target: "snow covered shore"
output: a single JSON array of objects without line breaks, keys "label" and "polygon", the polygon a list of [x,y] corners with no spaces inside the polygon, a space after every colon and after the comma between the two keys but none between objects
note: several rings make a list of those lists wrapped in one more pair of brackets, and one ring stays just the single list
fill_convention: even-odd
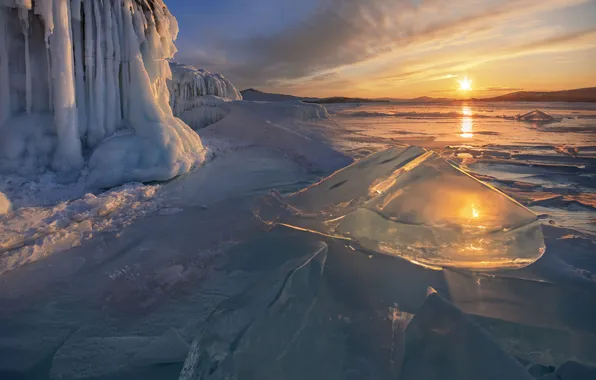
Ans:
[{"label": "snow covered shore", "polygon": [[[194,180],[184,178],[170,183],[149,185],[131,183],[103,192],[89,192],[86,184],[80,181],[63,185],[57,184],[54,176],[42,176],[36,181],[25,181],[21,178],[8,176],[0,184],[0,189],[13,196],[16,209],[0,218],[0,228],[3,232],[0,237],[0,274],[9,271],[79,245],[104,233],[116,233],[139,218],[154,214],[174,203],[184,206],[198,202],[201,206],[225,195],[235,197],[254,187],[265,189],[285,183],[300,182],[308,179],[308,171],[329,172],[351,163],[351,159],[325,143],[322,136],[311,129],[310,124],[326,113],[321,105],[299,104],[288,104],[282,107],[270,103],[226,102],[230,115],[218,123],[198,131],[201,137],[206,143],[211,159],[217,157],[218,163],[200,167],[188,176]],[[235,164],[230,163],[230,153],[237,160]],[[264,163],[262,157],[269,157],[270,163]],[[221,168],[219,172],[211,170],[213,166]],[[218,184],[218,190],[213,190],[213,184]],[[255,148],[258,153],[255,159]]]}]

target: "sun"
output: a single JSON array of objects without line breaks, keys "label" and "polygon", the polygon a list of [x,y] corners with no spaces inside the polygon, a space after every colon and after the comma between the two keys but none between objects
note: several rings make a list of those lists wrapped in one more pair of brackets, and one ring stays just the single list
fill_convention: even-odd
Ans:
[{"label": "sun", "polygon": [[460,90],[463,91],[468,91],[472,90],[472,85],[471,87],[472,81],[467,78],[467,75],[463,80],[459,80]]}]

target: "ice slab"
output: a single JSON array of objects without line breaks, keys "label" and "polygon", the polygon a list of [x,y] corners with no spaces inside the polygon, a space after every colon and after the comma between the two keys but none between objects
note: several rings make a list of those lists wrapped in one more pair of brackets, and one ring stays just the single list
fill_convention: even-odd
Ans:
[{"label": "ice slab", "polygon": [[530,121],[549,122],[553,122],[557,120],[552,116],[542,111],[538,110],[535,110],[522,115],[518,115],[518,119],[522,121]]},{"label": "ice slab", "polygon": [[407,327],[405,341],[405,354],[400,379],[404,380],[431,379],[451,380],[494,379],[528,380],[533,379],[518,362],[491,339],[489,335],[458,309],[440,296],[436,292],[432,292],[426,300],[420,311],[416,314]]},{"label": "ice slab", "polygon": [[285,196],[274,194],[261,204],[256,213],[265,223],[282,225],[347,240],[356,241],[364,247],[380,253],[401,257],[415,263],[436,268],[453,267],[474,270],[513,269],[527,266],[542,256],[545,248],[541,225],[536,216],[516,201],[451,164],[434,152],[418,147],[402,146],[388,149],[365,158],[335,173],[316,184],[299,192]]},{"label": "ice slab", "polygon": [[[257,253],[262,260],[241,262],[238,266],[251,271],[266,272],[267,274],[250,286],[246,291],[223,302],[201,327],[197,337],[193,342],[180,376],[182,380],[199,379],[220,379],[227,378],[268,379],[291,378],[292,370],[287,370],[287,366],[296,365],[296,361],[286,361],[283,354],[294,345],[314,304],[319,288],[327,255],[328,246],[323,242],[305,243],[290,239],[295,244],[286,246],[278,244],[285,241],[273,238],[255,242],[244,247],[244,254],[253,259]],[[283,251],[262,251],[276,247],[287,248]]]}]

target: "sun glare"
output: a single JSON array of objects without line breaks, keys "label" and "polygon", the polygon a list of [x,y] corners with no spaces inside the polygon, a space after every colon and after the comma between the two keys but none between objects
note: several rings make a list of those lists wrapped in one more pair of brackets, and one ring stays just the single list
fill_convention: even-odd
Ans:
[{"label": "sun glare", "polygon": [[463,91],[468,91],[472,90],[472,85],[471,87],[472,82],[473,81],[469,80],[467,76],[462,80],[459,80],[460,90]]}]

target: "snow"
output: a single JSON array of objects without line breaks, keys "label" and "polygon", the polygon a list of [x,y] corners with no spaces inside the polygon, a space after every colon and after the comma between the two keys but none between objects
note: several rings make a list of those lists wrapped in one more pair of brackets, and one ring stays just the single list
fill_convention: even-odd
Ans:
[{"label": "snow", "polygon": [[[117,232],[138,218],[156,210],[160,204],[157,194],[158,186],[147,186],[139,184],[129,184],[98,195],[89,193],[73,201],[64,201],[49,207],[21,207],[3,218],[1,227],[3,232],[0,236],[0,274],[48,256],[74,247],[102,232]],[[0,211],[2,206],[2,193],[0,193]]]},{"label": "snow", "polygon": [[[0,262],[0,272],[5,272],[67,250],[97,236],[100,232],[115,232],[137,219],[149,214],[161,216],[174,215],[184,210],[175,204],[203,206],[213,201],[256,191],[264,186],[279,187],[305,180],[304,168],[290,161],[295,160],[317,170],[334,170],[351,162],[348,158],[330,148],[313,135],[308,126],[294,116],[313,112],[295,112],[297,108],[320,109],[303,103],[279,108],[270,103],[231,102],[215,96],[204,96],[199,98],[204,106],[187,112],[191,114],[201,109],[223,106],[230,112],[229,117],[210,127],[200,130],[201,138],[205,140],[212,154],[219,156],[215,162],[207,164],[188,175],[195,180],[169,182],[158,187],[136,183],[115,188],[103,193],[93,189],[107,187],[135,178],[138,183],[171,178],[171,166],[161,164],[165,159],[161,150],[150,140],[133,131],[121,130],[103,141],[90,158],[87,169],[82,171],[78,178],[66,178],[63,174],[51,172],[38,173],[33,177],[26,175],[51,154],[51,140],[57,138],[53,132],[37,126],[52,118],[52,114],[19,116],[20,128],[7,130],[14,134],[20,134],[11,145],[6,137],[0,141],[4,153],[16,159],[0,161],[12,170],[10,175],[3,175],[0,181],[0,189],[12,202],[15,212],[0,221],[0,229],[7,232],[0,240],[0,250],[4,251],[4,260]],[[147,199],[143,192],[161,190]],[[42,146],[43,139],[47,139],[47,149],[33,150]],[[183,124],[180,120],[173,117],[169,121],[174,124]],[[71,214],[76,214],[76,220],[72,221]],[[18,162],[22,165],[7,166]]]},{"label": "snow", "polygon": [[205,151],[198,136],[187,125],[173,116],[167,82],[172,75],[168,61],[177,52],[173,42],[177,36],[178,28],[175,18],[170,14],[162,0],[112,0],[101,2],[89,0],[38,0],[33,10],[31,1],[4,1],[0,3],[0,81],[0,135],[3,146],[0,152],[0,170],[33,176],[50,168],[70,179],[76,178],[87,161],[89,168],[88,185],[92,188],[113,186],[132,181],[166,180],[186,172],[204,160]]},{"label": "snow", "polygon": [[12,205],[9,199],[1,192],[0,193],[0,215],[2,215],[6,214],[11,211],[12,207]]}]

